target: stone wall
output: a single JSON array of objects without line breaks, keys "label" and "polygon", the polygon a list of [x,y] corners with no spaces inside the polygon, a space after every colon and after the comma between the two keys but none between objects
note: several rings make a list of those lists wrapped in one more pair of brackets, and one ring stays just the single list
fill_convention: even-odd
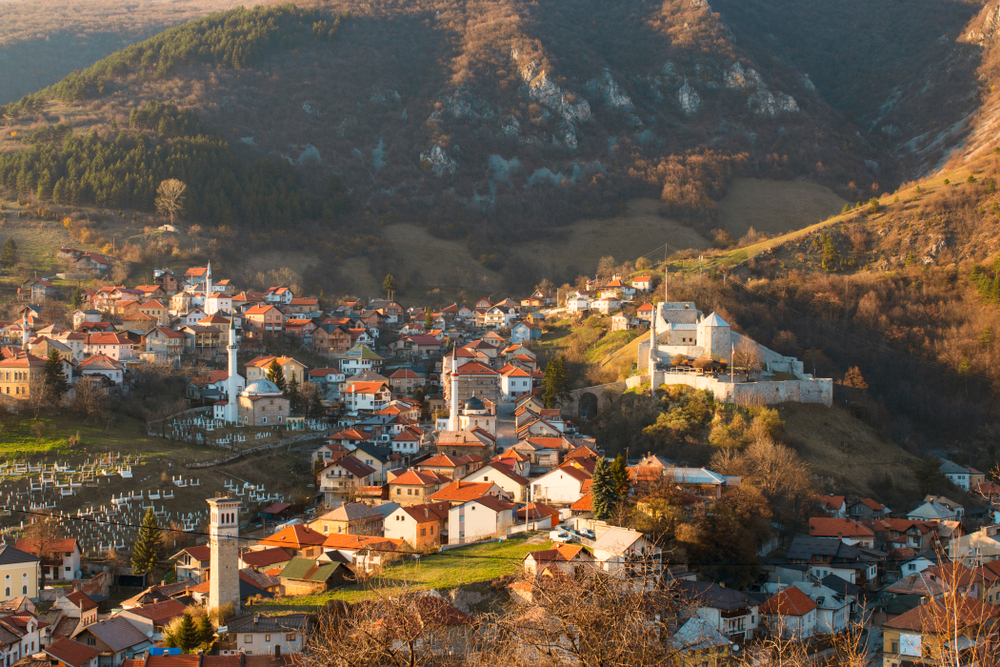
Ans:
[{"label": "stone wall", "polygon": [[718,401],[742,405],[765,404],[775,404],[787,402],[816,403],[831,407],[833,399],[833,379],[819,379],[809,378],[800,380],[743,382],[731,383],[727,380],[721,381],[713,377],[694,373],[670,373],[657,370],[653,375],[651,384],[654,389],[663,384],[674,385],[679,384],[711,391]]}]

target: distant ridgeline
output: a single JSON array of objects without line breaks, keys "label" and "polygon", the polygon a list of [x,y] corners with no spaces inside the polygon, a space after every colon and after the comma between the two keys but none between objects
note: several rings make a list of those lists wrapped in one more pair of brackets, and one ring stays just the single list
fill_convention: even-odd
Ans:
[{"label": "distant ridgeline", "polygon": [[350,200],[336,176],[331,178],[324,193],[318,195],[303,186],[297,173],[288,165],[264,159],[252,164],[236,156],[222,137],[199,122],[195,114],[178,110],[175,105],[151,102],[130,112],[130,129],[113,136],[73,135],[62,125],[38,129],[28,138],[34,145],[28,150],[0,155],[0,184],[21,196],[36,194],[41,200],[70,205],[90,204],[108,208],[153,210],[156,190],[162,179],[177,178],[188,184],[186,212],[191,218],[216,224],[289,225],[303,218],[331,222],[350,209]]},{"label": "distant ridgeline", "polygon": [[[0,184],[20,196],[37,195],[41,200],[64,204],[153,210],[156,190],[162,179],[177,178],[188,184],[186,211],[192,218],[217,224],[288,225],[299,219],[322,219],[328,223],[351,208],[349,198],[337,178],[333,176],[320,196],[305,188],[291,166],[264,159],[252,165],[238,158],[219,134],[202,124],[192,112],[180,112],[174,104],[152,102],[130,111],[129,130],[106,136],[73,134],[65,124],[42,128],[29,135],[30,150],[0,155]],[[301,10],[290,4],[272,7],[240,8],[193,21],[117,52],[82,71],[74,72],[61,82],[0,108],[0,116],[13,117],[42,110],[46,101],[54,98],[70,103],[106,94],[108,81],[133,73],[142,78],[162,78],[182,64],[205,63],[243,69],[273,50],[298,46],[306,40],[334,40],[342,17],[329,24],[314,10]]]},{"label": "distant ridgeline", "polygon": [[302,10],[291,4],[270,7],[240,8],[216,14],[175,27],[144,41],[113,53],[86,69],[74,72],[58,83],[9,104],[0,107],[0,116],[17,117],[21,114],[40,111],[48,99],[57,99],[69,103],[102,96],[107,92],[107,83],[113,79],[135,74],[140,78],[164,78],[179,66],[200,63],[241,69],[252,65],[274,50],[294,48],[309,40],[334,41],[344,15],[338,16],[331,26],[316,10]]}]

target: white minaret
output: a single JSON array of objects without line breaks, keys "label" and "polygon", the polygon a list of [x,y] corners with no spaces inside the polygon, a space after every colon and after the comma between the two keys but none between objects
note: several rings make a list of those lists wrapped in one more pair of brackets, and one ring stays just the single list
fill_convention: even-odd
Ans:
[{"label": "white minaret", "polygon": [[207,305],[207,300],[212,294],[212,281],[211,262],[209,261],[207,265],[206,277],[205,284],[205,289],[206,307]]},{"label": "white minaret", "polygon": [[450,402],[448,430],[453,431],[459,430],[459,417],[458,413],[459,409],[458,386],[457,377],[457,358],[454,349],[451,360],[449,378]]},{"label": "white minaret", "polygon": [[655,365],[657,357],[656,342],[656,323],[658,315],[656,307],[654,305],[650,326],[649,354],[648,357],[648,369],[652,382],[652,375],[655,370]]},{"label": "white minaret", "polygon": [[26,313],[28,311],[24,311],[22,318],[22,348],[26,353],[28,350],[30,333],[30,329],[28,325]]},{"label": "white minaret", "polygon": [[235,316],[230,313],[230,323],[228,333],[228,377],[226,382],[227,394],[227,403],[225,409],[225,421],[228,423],[236,423],[238,420],[238,386],[237,359],[238,346],[236,338],[236,333],[234,325]]},{"label": "white minaret", "polygon": [[238,535],[240,499],[226,497],[218,497],[206,500],[210,506],[209,528],[210,570],[209,610],[216,609],[226,604],[232,604],[234,613],[239,613],[241,604],[240,595],[239,562],[239,544]]}]

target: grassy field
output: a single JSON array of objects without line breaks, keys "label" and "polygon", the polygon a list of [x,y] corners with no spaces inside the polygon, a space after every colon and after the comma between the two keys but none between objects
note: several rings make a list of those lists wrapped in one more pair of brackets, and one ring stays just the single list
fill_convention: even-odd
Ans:
[{"label": "grassy field", "polygon": [[386,568],[383,574],[363,585],[348,586],[319,595],[284,598],[254,608],[263,610],[273,608],[280,611],[284,607],[321,607],[331,600],[354,602],[385,594],[391,594],[401,591],[437,590],[443,591],[460,586],[484,582],[520,572],[522,559],[530,552],[551,548],[552,544],[542,534],[523,538],[511,538],[504,541],[464,547],[395,564]]},{"label": "grassy field", "polygon": [[845,411],[812,404],[788,404],[777,407],[785,425],[785,439],[811,467],[819,479],[830,483],[825,485],[841,494],[890,498],[897,494],[903,497],[915,497],[919,491],[912,467],[920,460],[895,444],[884,439],[868,426]]},{"label": "grassy field", "polygon": [[828,188],[801,180],[782,181],[742,178],[735,179],[718,205],[720,220],[733,237],[738,239],[745,235],[751,226],[758,232],[770,234],[783,234],[818,222],[838,214],[847,202],[836,195]]}]

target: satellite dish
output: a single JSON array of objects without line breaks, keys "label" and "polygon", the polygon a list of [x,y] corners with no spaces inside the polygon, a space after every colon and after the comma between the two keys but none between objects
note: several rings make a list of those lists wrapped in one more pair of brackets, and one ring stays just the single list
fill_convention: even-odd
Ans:
[{"label": "satellite dish", "polygon": [[732,648],[733,651],[737,652],[741,649],[740,648],[738,644],[733,644],[731,648]]},{"label": "satellite dish", "polygon": [[148,638],[152,638],[154,634],[154,632],[153,631],[149,631],[146,633]]}]

